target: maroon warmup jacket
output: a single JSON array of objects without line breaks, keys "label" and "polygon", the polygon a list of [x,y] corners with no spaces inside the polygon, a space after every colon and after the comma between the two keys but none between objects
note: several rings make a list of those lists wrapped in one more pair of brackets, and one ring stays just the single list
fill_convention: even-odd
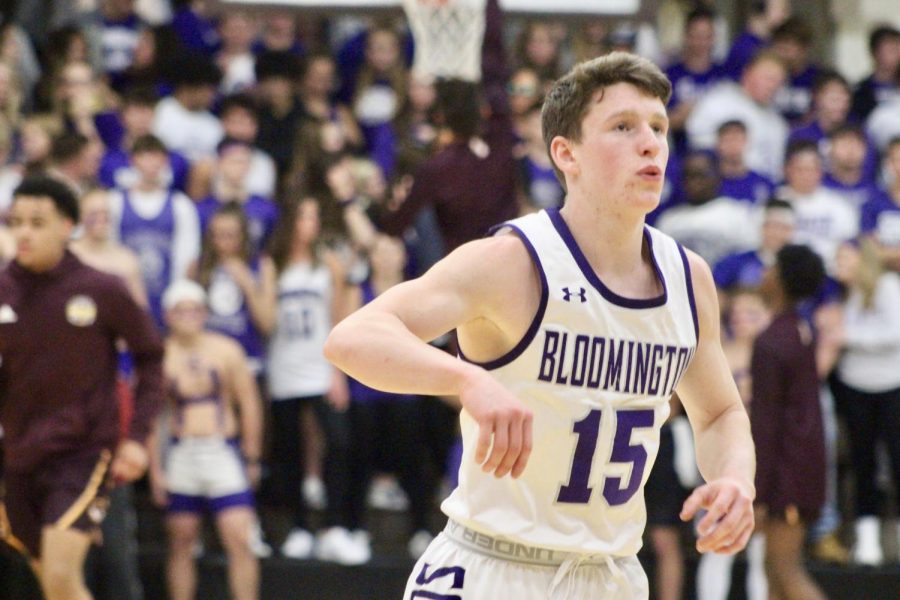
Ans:
[{"label": "maroon warmup jacket", "polygon": [[820,386],[815,361],[815,347],[811,340],[803,340],[800,333],[801,318],[792,312],[776,316],[769,327],[755,339],[751,365],[753,395],[750,409],[752,430],[757,453],[757,470],[756,477],[757,501],[776,514],[782,514],[791,505],[798,509],[799,515],[808,521],[815,519],[825,499],[826,472],[823,422],[819,397]]},{"label": "maroon warmup jacket", "polygon": [[4,429],[5,467],[10,472],[31,472],[56,456],[96,452],[103,448],[114,449],[119,439],[118,404],[116,393],[117,361],[116,339],[124,339],[133,355],[137,379],[133,416],[129,432],[130,438],[143,442],[162,403],[162,345],[159,334],[147,313],[138,306],[119,279],[89,267],[67,252],[59,265],[45,273],[33,273],[12,262],[0,274],[0,424]]}]

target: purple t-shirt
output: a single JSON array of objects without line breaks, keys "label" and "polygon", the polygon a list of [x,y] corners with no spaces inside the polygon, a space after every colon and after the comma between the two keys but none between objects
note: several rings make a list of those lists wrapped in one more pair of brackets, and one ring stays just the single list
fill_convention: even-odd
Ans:
[{"label": "purple t-shirt", "polygon": [[739,253],[729,254],[716,263],[713,269],[713,275],[716,286],[720,289],[729,289],[736,286],[754,288],[759,285],[766,267],[755,250]]},{"label": "purple t-shirt", "polygon": [[[258,255],[264,248],[274,229],[277,222],[279,213],[277,205],[272,201],[257,195],[251,195],[242,205],[248,222],[251,245],[254,255]],[[222,204],[215,196],[209,196],[196,204],[201,226],[201,233],[205,234],[212,217]]]},{"label": "purple t-shirt", "polygon": [[774,196],[775,185],[772,180],[750,169],[744,176],[733,178],[722,177],[719,191],[719,195],[760,205]]},{"label": "purple t-shirt", "polygon": [[873,233],[882,244],[894,247],[900,247],[900,205],[894,203],[888,193],[878,188],[875,193],[861,208],[861,219],[860,228],[863,233]]}]

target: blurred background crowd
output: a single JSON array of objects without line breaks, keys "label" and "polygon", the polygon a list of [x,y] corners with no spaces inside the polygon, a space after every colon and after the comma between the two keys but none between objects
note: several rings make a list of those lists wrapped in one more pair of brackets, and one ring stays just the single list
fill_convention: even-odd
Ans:
[{"label": "blurred background crowd", "polygon": [[[115,249],[114,263],[165,333],[168,323],[162,294],[175,281],[192,278],[205,290],[208,329],[236,339],[248,357],[265,413],[259,511],[288,509],[293,523],[286,534],[265,534],[283,556],[361,564],[371,558],[365,506],[410,512],[409,554],[420,555],[433,535],[428,516],[451,485],[459,456],[454,399],[392,397],[347,380],[325,363],[320,350],[331,323],[505,219],[564,203],[541,135],[540,109],[548,85],[577,62],[614,50],[634,51],[655,60],[672,80],[670,154],[662,203],[647,220],[705,258],[719,287],[726,355],[749,411],[753,409],[749,369],[754,338],[771,318],[757,288],[780,247],[793,240],[811,246],[825,262],[829,283],[803,310],[815,332],[828,460],[829,495],[810,539],[812,555],[827,561],[873,565],[896,559],[900,526],[888,527],[900,486],[900,150],[900,32],[894,23],[873,23],[865,33],[872,67],[864,74],[842,72],[833,47],[822,41],[822,22],[782,1],[749,2],[725,15],[709,0],[657,2],[648,19],[586,16],[574,20],[506,15],[502,25],[488,12],[480,82],[445,81],[412,69],[415,42],[402,12],[251,11],[244,7],[201,0],[100,0],[43,2],[20,0],[0,25],[0,265],[12,259],[16,248],[2,222],[14,189],[26,174],[47,173],[68,184],[81,198],[81,228],[72,250],[103,265]],[[671,451],[679,487],[696,483],[676,416]],[[650,546],[663,558],[671,553],[673,524],[664,516],[654,523],[651,506]],[[325,514],[316,540],[308,520],[309,509]],[[274,552],[260,532],[253,543],[260,557]],[[434,342],[453,352],[451,338]],[[164,490],[152,495],[164,506]]]}]

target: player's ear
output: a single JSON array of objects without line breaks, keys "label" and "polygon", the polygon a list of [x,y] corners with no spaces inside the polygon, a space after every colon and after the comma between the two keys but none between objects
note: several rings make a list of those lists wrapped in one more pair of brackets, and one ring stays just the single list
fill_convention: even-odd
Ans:
[{"label": "player's ear", "polygon": [[550,147],[550,155],[557,168],[566,175],[577,175],[579,171],[579,167],[576,158],[574,146],[570,140],[562,136],[555,136],[551,142]]}]

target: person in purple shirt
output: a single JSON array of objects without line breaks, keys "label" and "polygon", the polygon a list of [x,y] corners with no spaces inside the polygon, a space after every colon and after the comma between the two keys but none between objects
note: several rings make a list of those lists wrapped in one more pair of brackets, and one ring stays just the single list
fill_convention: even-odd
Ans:
[{"label": "person in purple shirt", "polygon": [[[106,512],[109,491],[115,483],[135,481],[148,468],[147,438],[162,401],[162,344],[150,319],[117,277],[90,268],[65,248],[80,217],[76,196],[62,183],[43,176],[24,180],[14,193],[9,223],[18,246],[15,260],[0,273],[0,424],[4,433],[5,473],[5,508],[14,534],[43,566],[38,572],[47,600],[90,599],[82,573],[86,555]],[[133,355],[137,375],[134,408],[127,436],[121,437],[116,389],[118,340],[124,339]]]},{"label": "person in purple shirt", "polygon": [[860,122],[864,122],[871,112],[881,103],[900,94],[896,81],[895,75],[900,63],[900,30],[891,25],[883,24],[874,28],[869,37],[869,49],[875,65],[871,74],[857,84],[853,94],[852,113]]},{"label": "person in purple shirt", "polygon": [[665,71],[672,84],[672,95],[668,105],[670,129],[673,133],[678,153],[683,155],[687,148],[687,141],[684,131],[684,125],[698,98],[719,81],[727,77],[721,67],[713,61],[713,50],[715,39],[715,25],[716,13],[706,8],[700,7],[690,12],[686,19],[684,31],[684,43],[681,59],[673,64]]},{"label": "person in purple shirt", "polygon": [[794,231],[794,209],[788,201],[772,198],[766,205],[763,215],[760,244],[758,248],[750,251],[727,255],[713,266],[713,277],[718,289],[726,292],[741,288],[757,288],[761,282],[765,269],[772,264],[778,251],[792,239]]},{"label": "person in purple shirt", "polygon": [[807,116],[811,106],[813,85],[819,70],[818,66],[810,62],[809,56],[812,43],[813,33],[808,23],[798,17],[790,17],[772,31],[771,49],[788,65],[788,80],[775,97],[775,107],[789,123],[798,123]]},{"label": "person in purple shirt", "polygon": [[746,125],[740,120],[730,120],[722,124],[717,131],[716,151],[721,179],[719,195],[756,204],[761,204],[773,196],[775,189],[775,183],[767,177],[749,168],[746,163],[745,154],[748,139]]},{"label": "person in purple shirt", "polygon": [[262,251],[275,228],[279,213],[277,205],[269,199],[250,193],[246,185],[247,176],[252,164],[252,147],[243,141],[227,138],[218,145],[218,159],[212,185],[212,193],[196,204],[202,232],[206,232],[213,214],[224,204],[234,202],[241,206],[248,221],[250,246],[252,256],[256,256]]},{"label": "person in purple shirt", "polygon": [[[109,145],[102,159],[98,176],[99,183],[105,188],[127,188],[134,184],[137,175],[133,168],[130,151],[134,141],[141,137],[152,133],[155,107],[159,97],[152,88],[144,87],[130,89],[123,97],[123,103],[119,114],[116,118],[122,131],[119,141],[114,145]],[[174,151],[168,150],[168,172],[165,176],[169,188],[185,192],[190,171],[190,165],[185,157]]]},{"label": "person in purple shirt", "polygon": [[823,417],[819,400],[819,378],[816,365],[816,346],[811,328],[799,314],[797,307],[800,302],[816,294],[826,277],[822,259],[806,245],[787,245],[777,253],[775,265],[766,271],[761,288],[764,299],[774,315],[772,322],[755,340],[751,362],[751,374],[753,385],[751,424],[757,455],[756,487],[758,508],[764,513],[759,525],[766,536],[766,568],[771,592],[779,598],[802,598],[808,600],[824,600],[824,595],[805,570],[802,557],[807,526],[814,523],[825,500],[826,467]]}]

